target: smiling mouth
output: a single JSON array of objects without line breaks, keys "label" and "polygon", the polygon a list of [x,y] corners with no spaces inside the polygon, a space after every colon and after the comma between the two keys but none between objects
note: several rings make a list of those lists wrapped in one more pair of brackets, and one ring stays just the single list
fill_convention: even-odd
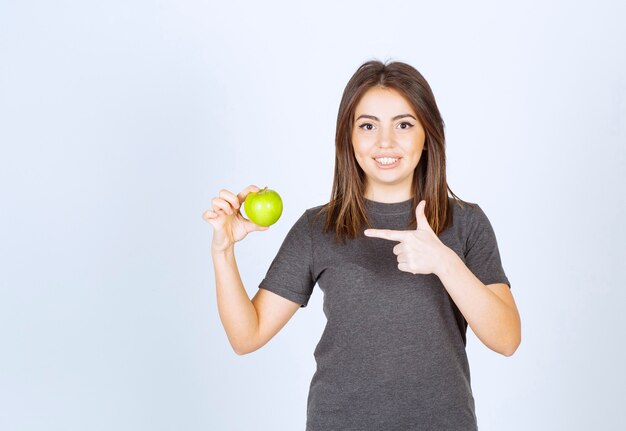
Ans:
[{"label": "smiling mouth", "polygon": [[384,157],[382,158],[374,159],[374,160],[379,168],[385,169],[389,169],[395,167],[399,164],[400,158]]}]

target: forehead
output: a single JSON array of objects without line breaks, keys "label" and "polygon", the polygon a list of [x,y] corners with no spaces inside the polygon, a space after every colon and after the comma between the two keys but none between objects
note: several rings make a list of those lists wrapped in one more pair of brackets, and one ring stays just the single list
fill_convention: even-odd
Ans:
[{"label": "forehead", "polygon": [[382,115],[387,113],[389,117],[400,113],[410,113],[416,115],[410,103],[403,94],[396,90],[391,88],[373,87],[366,91],[358,103],[355,110],[355,115],[366,114],[374,114],[378,113]]}]

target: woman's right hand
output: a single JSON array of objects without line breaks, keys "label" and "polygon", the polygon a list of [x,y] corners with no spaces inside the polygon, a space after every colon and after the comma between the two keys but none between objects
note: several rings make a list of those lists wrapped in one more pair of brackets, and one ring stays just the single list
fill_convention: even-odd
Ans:
[{"label": "woman's right hand", "polygon": [[254,231],[264,231],[269,229],[269,227],[260,226],[243,217],[240,211],[240,207],[244,202],[247,195],[251,192],[257,192],[261,189],[254,185],[250,185],[243,190],[237,195],[225,189],[221,189],[218,197],[212,198],[212,210],[208,210],[203,213],[203,218],[213,226],[212,251],[223,251],[231,247],[237,242],[245,238],[248,233]]}]

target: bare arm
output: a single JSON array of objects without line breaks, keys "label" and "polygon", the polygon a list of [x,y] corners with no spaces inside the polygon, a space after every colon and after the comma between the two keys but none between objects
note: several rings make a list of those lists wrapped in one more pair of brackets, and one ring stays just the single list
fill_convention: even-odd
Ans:
[{"label": "bare arm", "polygon": [[251,301],[244,287],[236,264],[233,247],[221,252],[213,252],[213,261],[215,268],[218,310],[221,321],[233,350],[239,355],[250,353],[262,347],[281,330],[300,307],[300,304],[291,301],[265,289],[260,289]]},{"label": "bare arm", "polygon": [[261,288],[252,301],[248,297],[239,273],[234,254],[234,244],[246,237],[250,231],[266,231],[268,227],[258,226],[241,215],[240,208],[249,192],[259,191],[258,186],[250,185],[237,195],[225,189],[220,190],[220,196],[212,199],[213,209],[205,211],[202,217],[214,227],[214,233],[211,250],[215,272],[216,290],[219,316],[233,350],[240,355],[254,351],[264,345],[281,329],[301,306],[280,296]]},{"label": "bare arm", "polygon": [[249,347],[248,352],[252,352],[263,346],[277,334],[300,308],[301,304],[296,303],[268,290],[260,288],[252,300],[257,312],[259,320],[257,336],[255,338],[255,343]]},{"label": "bare arm", "polygon": [[513,297],[508,286],[502,283],[484,285],[469,269],[456,253],[450,250],[438,275],[446,289],[476,335],[487,347],[505,356],[511,356],[521,343],[521,325],[520,316]]},{"label": "bare arm", "polygon": [[221,321],[233,350],[238,354],[242,354],[247,347],[252,343],[252,339],[258,331],[258,319],[256,310],[249,298],[242,282],[234,256],[234,246],[225,250],[212,252],[215,275],[218,311]]}]

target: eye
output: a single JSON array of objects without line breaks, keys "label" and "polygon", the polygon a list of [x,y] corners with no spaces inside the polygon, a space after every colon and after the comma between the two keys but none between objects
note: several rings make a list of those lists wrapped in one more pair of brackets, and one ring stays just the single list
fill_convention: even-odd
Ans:
[{"label": "eye", "polygon": [[413,126],[414,125],[408,122],[404,122],[400,123],[400,126],[405,125],[408,127],[401,127],[401,129],[405,129],[405,130]]},{"label": "eye", "polygon": [[367,126],[371,126],[373,129],[373,125],[370,123],[364,123],[359,126],[358,127],[365,130],[373,130],[370,128],[364,128]]}]

